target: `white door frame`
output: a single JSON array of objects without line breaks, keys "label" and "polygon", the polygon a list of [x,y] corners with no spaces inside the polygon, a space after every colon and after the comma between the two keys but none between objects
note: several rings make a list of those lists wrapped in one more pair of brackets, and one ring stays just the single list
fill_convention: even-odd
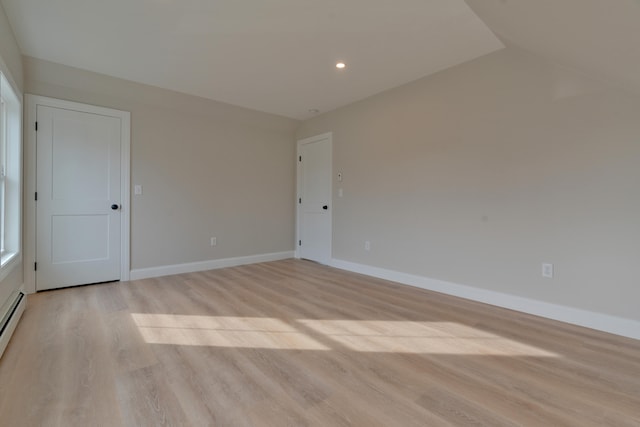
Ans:
[{"label": "white door frame", "polygon": [[121,119],[121,205],[121,242],[120,281],[129,281],[130,273],[130,215],[131,209],[130,186],[130,112],[95,106],[41,96],[26,94],[25,140],[24,155],[25,168],[24,173],[25,180],[24,191],[24,266],[24,278],[25,290],[29,293],[36,293],[36,277],[34,269],[36,258],[36,204],[35,200],[37,163],[36,158],[36,148],[37,134],[35,127],[38,105],[71,110],[115,117]]},{"label": "white door frame", "polygon": [[300,260],[300,249],[299,242],[301,238],[301,227],[302,207],[299,201],[302,189],[302,182],[301,163],[299,159],[301,155],[301,148],[303,145],[327,139],[329,140],[330,162],[329,166],[330,170],[329,197],[330,208],[329,211],[329,224],[331,231],[329,238],[329,245],[330,259],[332,258],[333,210],[333,152],[332,131],[326,133],[302,139],[297,141],[296,162],[296,197],[295,201],[296,209],[296,238],[294,244],[295,250],[294,257]]}]

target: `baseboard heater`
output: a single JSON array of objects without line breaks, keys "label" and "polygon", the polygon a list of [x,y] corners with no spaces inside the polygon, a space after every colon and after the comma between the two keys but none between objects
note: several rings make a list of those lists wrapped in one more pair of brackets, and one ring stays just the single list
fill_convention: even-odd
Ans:
[{"label": "baseboard heater", "polygon": [[24,293],[19,292],[14,299],[7,312],[0,322],[0,357],[1,357],[9,341],[26,306],[26,298]]}]

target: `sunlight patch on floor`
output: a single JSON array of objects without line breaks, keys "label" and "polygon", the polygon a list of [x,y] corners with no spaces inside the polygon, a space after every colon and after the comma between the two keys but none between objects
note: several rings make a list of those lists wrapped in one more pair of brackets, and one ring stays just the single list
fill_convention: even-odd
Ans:
[{"label": "sunlight patch on floor", "polygon": [[466,325],[450,322],[397,321],[377,320],[332,320],[298,319],[290,323],[274,318],[223,316],[210,316],[132,313],[132,318],[146,343],[159,344],[240,348],[303,350],[332,350],[328,346],[362,352],[463,355],[559,357],[557,354]]},{"label": "sunlight patch on floor", "polygon": [[161,344],[239,348],[284,349],[313,350],[328,350],[328,348],[305,334],[300,332],[281,320],[272,318],[259,318],[216,316],[193,316],[162,314],[147,314],[133,313],[131,316],[138,327],[143,338],[147,343]]},{"label": "sunlight patch on floor", "polygon": [[143,327],[188,328],[191,329],[208,329],[238,331],[292,332],[299,332],[294,327],[283,321],[275,318],[255,317],[213,316],[189,315],[163,314],[150,314],[132,313],[131,315],[138,326]]},{"label": "sunlight patch on floor", "polygon": [[302,324],[351,350],[365,352],[410,353],[468,355],[559,357],[555,353],[468,326],[452,322],[381,321],[351,320],[298,320]]}]

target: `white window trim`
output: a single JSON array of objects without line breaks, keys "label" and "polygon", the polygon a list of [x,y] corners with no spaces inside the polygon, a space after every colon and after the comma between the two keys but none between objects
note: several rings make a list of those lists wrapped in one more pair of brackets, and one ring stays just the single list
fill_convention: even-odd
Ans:
[{"label": "white window trim", "polygon": [[[23,100],[21,92],[17,89],[15,84],[7,74],[0,73],[0,93],[10,89],[11,102],[15,104],[13,107],[17,113],[17,122],[5,122],[2,130],[8,137],[8,126],[11,125],[17,139],[18,143],[17,147],[12,147],[12,156],[16,162],[15,170],[10,171],[8,166],[5,172],[14,174],[19,186],[11,191],[16,193],[18,210],[13,217],[14,225],[18,231],[9,250],[2,252],[0,259],[0,281],[4,280],[22,261],[22,195],[22,148]],[[5,110],[7,107],[7,98],[6,94],[1,94],[5,101]],[[9,156],[9,150],[8,146],[2,156]],[[5,185],[5,202],[7,197],[7,189]]]}]

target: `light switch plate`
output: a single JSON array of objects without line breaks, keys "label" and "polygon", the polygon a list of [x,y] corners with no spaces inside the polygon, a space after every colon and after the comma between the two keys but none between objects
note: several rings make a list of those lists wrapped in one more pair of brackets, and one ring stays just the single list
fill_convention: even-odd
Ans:
[{"label": "light switch plate", "polygon": [[543,263],[542,266],[542,276],[545,278],[553,278],[554,274],[554,268],[553,264],[549,263]]}]

